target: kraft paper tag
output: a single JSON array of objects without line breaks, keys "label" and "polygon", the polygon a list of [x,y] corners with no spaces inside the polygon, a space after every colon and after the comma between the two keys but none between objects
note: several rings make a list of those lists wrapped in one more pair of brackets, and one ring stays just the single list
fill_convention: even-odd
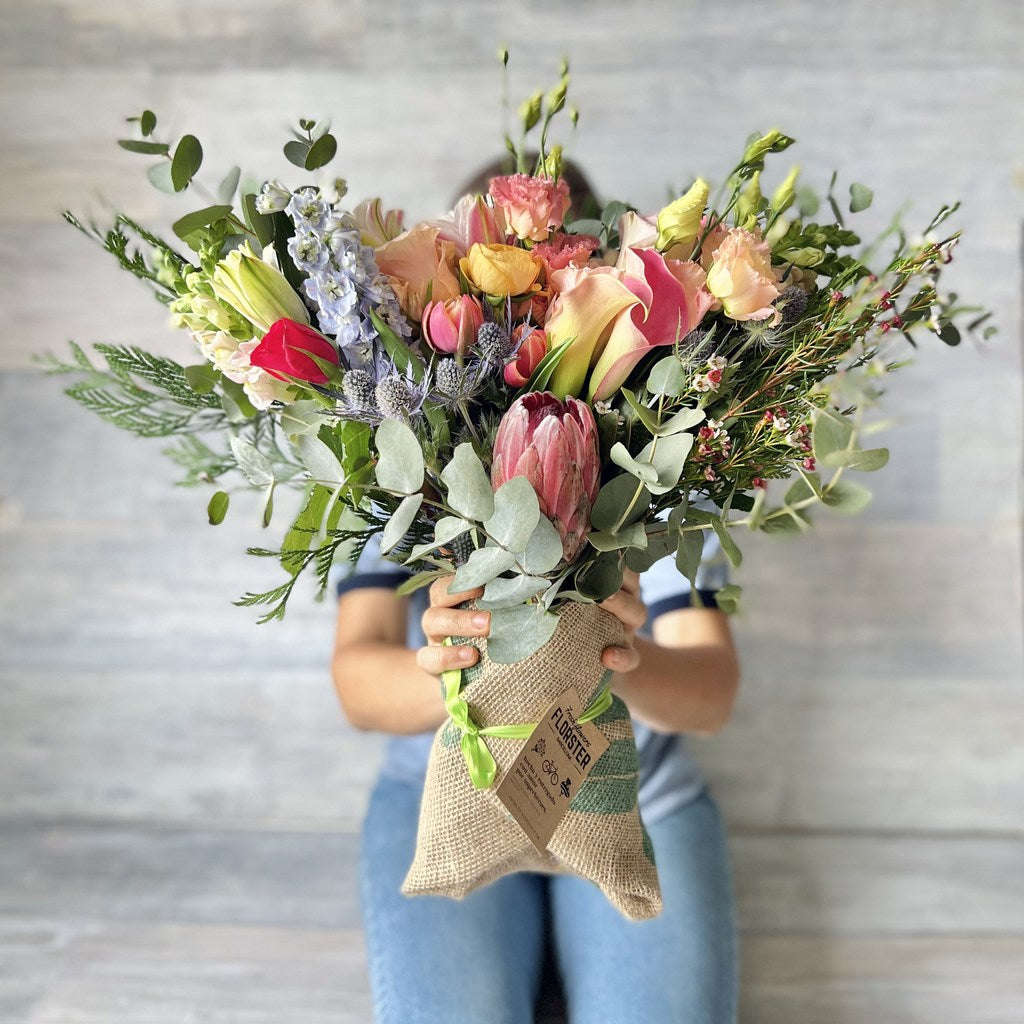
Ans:
[{"label": "kraft paper tag", "polygon": [[581,724],[576,721],[584,708],[575,688],[569,688],[552,704],[525,743],[520,753],[503,777],[496,791],[496,796],[520,825],[540,852],[544,851],[580,787],[610,743],[592,722]]}]

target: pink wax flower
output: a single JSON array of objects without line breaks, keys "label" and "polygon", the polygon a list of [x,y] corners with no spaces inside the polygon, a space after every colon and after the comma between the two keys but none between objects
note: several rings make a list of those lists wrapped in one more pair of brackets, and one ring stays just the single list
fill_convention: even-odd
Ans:
[{"label": "pink wax flower", "polygon": [[571,562],[585,545],[591,510],[600,485],[600,462],[596,422],[588,405],[574,398],[561,401],[549,392],[531,392],[517,399],[503,416],[496,435],[490,481],[495,490],[514,476],[526,476],[537,495],[541,512],[551,520],[562,539],[564,560]]},{"label": "pink wax flower", "polygon": [[505,365],[503,378],[510,387],[521,387],[525,385],[547,353],[547,340],[545,331],[525,325],[520,325],[513,332],[511,340],[519,346],[514,359]]},{"label": "pink wax flower", "polygon": [[516,174],[508,176],[496,177],[490,182],[489,193],[495,204],[503,213],[508,226],[513,233],[522,240],[543,241],[547,239],[552,229],[560,227],[570,204],[569,188],[564,179],[541,178],[522,174]]},{"label": "pink wax flower", "polygon": [[473,296],[463,295],[444,301],[431,301],[425,306],[422,319],[423,337],[434,350],[446,354],[463,356],[476,340],[477,334],[484,321],[483,311],[479,300]]}]

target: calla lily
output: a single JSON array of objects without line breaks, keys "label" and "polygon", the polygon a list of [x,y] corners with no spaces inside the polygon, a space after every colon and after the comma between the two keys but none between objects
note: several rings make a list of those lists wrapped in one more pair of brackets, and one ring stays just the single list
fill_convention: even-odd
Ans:
[{"label": "calla lily", "polygon": [[707,289],[704,271],[693,261],[667,260],[654,250],[631,250],[632,273],[625,279],[631,281],[641,278],[646,288],[629,312],[618,317],[590,376],[588,395],[590,401],[608,399],[621,387],[635,366],[653,347],[674,344],[696,327],[714,301]]},{"label": "calla lily", "polygon": [[570,340],[570,347],[556,367],[550,385],[555,394],[562,396],[586,391],[589,401],[608,399],[623,385],[633,368],[653,347],[674,344],[697,326],[714,301],[707,290],[703,268],[690,261],[667,260],[653,249],[630,249],[621,254],[622,269],[601,268],[577,272],[579,282],[557,296],[557,310],[545,324],[551,348]]}]

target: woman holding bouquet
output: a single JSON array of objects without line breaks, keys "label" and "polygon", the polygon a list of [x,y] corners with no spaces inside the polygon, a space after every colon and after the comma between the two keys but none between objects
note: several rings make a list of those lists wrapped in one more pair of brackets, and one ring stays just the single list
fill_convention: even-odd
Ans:
[{"label": "woman holding bouquet", "polygon": [[639,805],[655,849],[664,902],[662,914],[651,921],[628,922],[591,883],[569,875],[513,874],[458,901],[434,896],[406,897],[399,891],[414,854],[421,793],[432,736],[446,718],[437,677],[447,669],[468,667],[480,657],[475,646],[442,646],[446,636],[486,637],[490,615],[457,608],[480,592],[448,595],[446,578],[406,599],[393,592],[407,574],[373,549],[366,550],[353,575],[341,582],[333,675],[345,714],[357,728],[393,733],[364,825],[361,886],[375,1012],[382,1023],[414,1021],[477,1024],[531,1022],[547,943],[552,944],[573,1024],[639,1021],[725,1023],[736,1019],[736,943],[727,853],[719,812],[685,747],[681,733],[713,734],[728,720],[738,683],[738,666],[726,616],[714,607],[714,591],[726,581],[710,540],[697,586],[706,607],[692,607],[687,584],[667,558],[639,577],[628,572],[622,589],[601,606],[621,620],[628,638],[624,646],[606,648],[601,662],[615,672],[614,690],[632,710],[640,761]]}]

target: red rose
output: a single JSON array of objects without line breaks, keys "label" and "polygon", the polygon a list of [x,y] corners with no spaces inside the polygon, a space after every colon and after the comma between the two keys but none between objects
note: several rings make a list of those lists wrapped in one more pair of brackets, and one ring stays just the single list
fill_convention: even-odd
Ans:
[{"label": "red rose", "polygon": [[330,379],[311,356],[338,365],[339,359],[335,346],[314,329],[289,319],[281,319],[273,323],[261,341],[250,353],[250,364],[263,369],[276,378],[283,380],[292,378],[313,383],[325,383]]}]

